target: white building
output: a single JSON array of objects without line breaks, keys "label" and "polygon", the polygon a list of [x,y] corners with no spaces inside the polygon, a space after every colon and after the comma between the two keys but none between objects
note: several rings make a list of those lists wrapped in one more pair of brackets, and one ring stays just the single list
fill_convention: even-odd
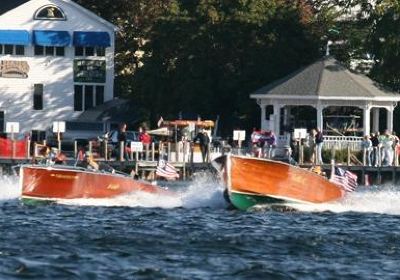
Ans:
[{"label": "white building", "polygon": [[114,36],[115,26],[70,0],[8,0],[0,6],[0,131],[4,131],[6,122],[19,122],[21,132],[31,132],[35,135],[51,126],[53,121],[64,121],[76,118],[84,111],[113,99],[114,65]]}]

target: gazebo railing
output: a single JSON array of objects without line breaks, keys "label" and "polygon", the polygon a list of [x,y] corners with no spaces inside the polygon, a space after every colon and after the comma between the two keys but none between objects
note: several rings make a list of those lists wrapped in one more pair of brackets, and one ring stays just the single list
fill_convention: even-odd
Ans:
[{"label": "gazebo railing", "polygon": [[363,137],[351,136],[328,136],[324,135],[324,149],[331,149],[333,148],[338,150],[342,149],[346,149],[349,147],[351,151],[361,151],[362,149],[361,145]]}]

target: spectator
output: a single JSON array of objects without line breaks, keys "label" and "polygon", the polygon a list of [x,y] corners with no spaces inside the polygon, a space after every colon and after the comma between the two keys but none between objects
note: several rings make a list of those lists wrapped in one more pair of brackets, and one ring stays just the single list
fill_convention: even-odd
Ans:
[{"label": "spectator", "polygon": [[[125,147],[127,140],[127,136],[126,131],[127,127],[126,123],[121,123],[119,129],[117,138],[118,142],[117,152],[118,150],[117,158],[120,159],[121,159],[121,154],[124,160],[128,160],[128,156]],[[120,150],[123,149],[122,151]]]},{"label": "spectator", "polygon": [[394,139],[392,135],[390,134],[388,130],[385,130],[384,134],[383,135],[381,143],[382,143],[382,164],[387,166],[391,166],[393,163],[393,151]]},{"label": "spectator", "polygon": [[316,164],[323,164],[322,155],[322,149],[324,138],[323,140],[323,135],[320,129],[318,128],[316,128],[315,140],[316,150]]},{"label": "spectator", "polygon": [[372,146],[372,142],[369,137],[368,135],[365,135],[361,143],[361,146],[363,150],[365,157],[365,164],[368,164],[366,165],[371,166],[372,164],[372,152],[373,148]]},{"label": "spectator", "polygon": [[152,139],[150,135],[148,133],[145,127],[140,127],[139,130],[139,141],[142,142],[143,146],[145,150],[146,160],[147,160],[148,155],[149,147],[152,141]]},{"label": "spectator", "polygon": [[265,157],[268,158],[272,158],[275,156],[276,138],[276,137],[273,131],[269,130],[264,133],[265,145],[264,143]]},{"label": "spectator", "polygon": [[397,136],[395,132],[392,133],[392,134],[394,138],[394,157],[395,157],[394,161],[394,165],[397,166],[399,165],[400,147],[400,140],[398,136]]},{"label": "spectator", "polygon": [[379,164],[380,166],[380,145],[379,136],[379,132],[375,132],[377,133],[371,133],[371,137],[370,138],[372,145],[372,163],[376,168]]},{"label": "spectator", "polygon": [[199,142],[202,155],[203,162],[209,161],[208,160],[208,156],[209,146],[210,140],[208,134],[204,131],[202,130],[201,129],[193,140],[193,142]]}]

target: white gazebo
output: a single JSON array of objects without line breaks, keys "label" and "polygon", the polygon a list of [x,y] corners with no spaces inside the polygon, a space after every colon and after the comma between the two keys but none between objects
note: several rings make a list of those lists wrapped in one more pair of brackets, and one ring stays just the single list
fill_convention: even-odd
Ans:
[{"label": "white gazebo", "polygon": [[371,130],[378,131],[380,126],[379,121],[380,110],[386,110],[386,124],[385,129],[393,131],[393,112],[397,104],[400,100],[400,95],[383,88],[364,75],[353,73],[332,57],[324,57],[316,62],[293,73],[281,79],[259,89],[249,96],[256,100],[261,109],[261,128],[274,130],[277,135],[284,134],[285,130],[285,123],[292,117],[291,112],[291,108],[298,106],[310,106],[316,109],[316,126],[322,130],[324,125],[323,113],[326,108],[331,107],[356,107],[362,109],[362,128],[364,136],[369,134]]}]

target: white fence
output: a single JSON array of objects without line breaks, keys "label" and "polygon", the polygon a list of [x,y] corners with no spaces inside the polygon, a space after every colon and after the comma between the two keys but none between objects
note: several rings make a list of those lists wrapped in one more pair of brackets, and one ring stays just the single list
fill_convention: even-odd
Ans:
[{"label": "white fence", "polygon": [[343,149],[347,149],[347,147],[349,147],[351,151],[360,151],[362,150],[361,143],[363,138],[362,137],[350,136],[324,136],[324,144],[323,148],[326,149],[333,149],[333,148],[338,150]]}]

